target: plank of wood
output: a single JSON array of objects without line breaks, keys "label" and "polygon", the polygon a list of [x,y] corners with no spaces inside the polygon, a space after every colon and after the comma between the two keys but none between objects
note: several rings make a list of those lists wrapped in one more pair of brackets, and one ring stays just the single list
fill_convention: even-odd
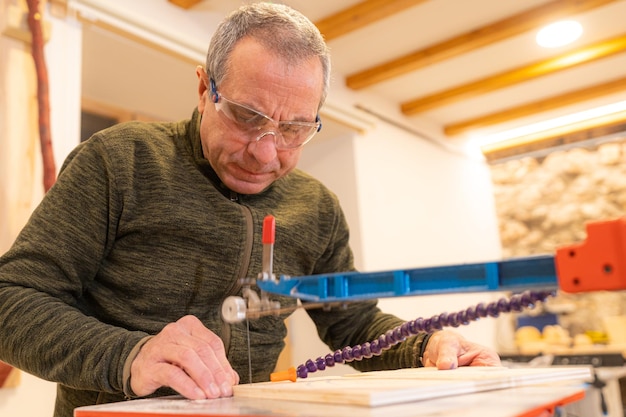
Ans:
[{"label": "plank of wood", "polygon": [[288,381],[259,383],[234,386],[234,397],[241,397],[352,405],[374,407],[465,394],[562,381],[591,380],[591,370],[587,367],[510,368],[498,367],[463,367],[455,370],[441,371],[431,368],[422,368],[352,374],[344,376],[316,377],[299,380],[295,383]]},{"label": "plank of wood", "polygon": [[230,417],[234,416],[251,417],[273,417],[277,416],[304,417],[318,416],[335,417],[357,416],[362,417],[413,417],[417,415],[421,417],[535,417],[546,415],[546,411],[553,410],[557,407],[583,399],[586,388],[581,384],[572,385],[566,383],[547,386],[530,386],[440,398],[419,402],[403,403],[379,407],[368,407],[315,403],[306,403],[258,398],[233,397],[208,400],[187,400],[181,397],[166,397],[137,400],[83,407],[75,409],[75,417]]}]

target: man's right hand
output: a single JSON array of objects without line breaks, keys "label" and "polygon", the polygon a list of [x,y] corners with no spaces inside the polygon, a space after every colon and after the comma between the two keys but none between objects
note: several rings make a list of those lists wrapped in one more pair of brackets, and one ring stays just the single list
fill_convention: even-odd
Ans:
[{"label": "man's right hand", "polygon": [[239,383],[239,377],[227,360],[222,340],[214,333],[208,329],[195,316],[186,316],[173,323],[169,324],[159,333],[144,344],[131,365],[130,387],[137,396],[146,396],[165,386],[173,389],[185,397],[191,399],[201,399],[233,396],[232,386]]}]

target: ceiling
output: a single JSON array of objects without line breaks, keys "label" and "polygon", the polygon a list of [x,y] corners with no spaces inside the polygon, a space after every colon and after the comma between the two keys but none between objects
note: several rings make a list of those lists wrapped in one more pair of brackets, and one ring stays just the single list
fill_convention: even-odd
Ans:
[{"label": "ceiling", "polygon": [[[344,84],[348,90],[379,97],[381,103],[389,103],[403,116],[402,121],[418,130],[425,126],[435,129],[451,142],[482,136],[620,101],[626,100],[626,0],[393,0],[288,0],[284,2],[301,11],[316,23],[326,38],[332,53],[334,82]],[[542,146],[620,129],[626,121],[626,114],[622,114],[588,124],[531,137],[535,142],[523,147]],[[583,36],[569,46],[552,49],[540,48],[533,39],[540,26],[562,19],[576,19],[584,26]],[[168,2],[189,15],[220,17],[243,2],[230,0],[158,0],[158,4]],[[496,147],[489,151],[496,156],[518,151]],[[379,111],[370,105],[358,109],[380,117]]]}]

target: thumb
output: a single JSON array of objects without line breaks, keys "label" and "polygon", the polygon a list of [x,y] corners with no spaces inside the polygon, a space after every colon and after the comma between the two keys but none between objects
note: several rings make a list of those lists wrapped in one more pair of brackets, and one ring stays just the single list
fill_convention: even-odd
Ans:
[{"label": "thumb", "polygon": [[458,338],[450,337],[444,332],[438,332],[433,334],[426,347],[425,358],[425,365],[436,366],[440,370],[456,369],[459,365],[458,360],[459,347]]},{"label": "thumb", "polygon": [[455,354],[451,354],[440,352],[435,362],[437,369],[442,370],[456,369],[458,366],[458,360]]}]

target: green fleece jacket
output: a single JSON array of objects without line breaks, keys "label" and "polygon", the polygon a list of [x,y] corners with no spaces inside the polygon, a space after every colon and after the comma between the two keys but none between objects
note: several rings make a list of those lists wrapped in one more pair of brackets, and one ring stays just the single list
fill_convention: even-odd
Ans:
[{"label": "green fleece jacket", "polygon": [[[54,417],[71,417],[74,407],[121,400],[132,395],[128,388],[130,363],[144,340],[185,315],[194,315],[224,340],[229,361],[245,383],[251,373],[254,381],[266,381],[273,370],[286,336],[285,316],[260,318],[249,322],[252,370],[248,365],[247,323],[228,325],[220,317],[221,304],[229,295],[241,295],[240,277],[256,277],[261,270],[263,218],[270,213],[276,217],[276,241],[274,251],[274,271],[293,276],[354,270],[348,228],[337,198],[319,182],[298,169],[274,183],[269,189],[257,195],[237,195],[223,187],[202,153],[199,132],[199,115],[196,110],[191,119],[177,123],[125,123],[103,131],[81,144],[69,155],[53,188],[47,194],[11,248],[0,260],[0,359],[39,377],[59,383]],[[370,341],[402,321],[379,311],[374,300],[349,304],[347,308],[308,311],[322,340],[333,350]],[[359,370],[389,369],[418,366],[417,353],[422,336],[372,359],[351,363]],[[295,299],[273,296],[284,307],[294,306]],[[160,389],[155,395],[170,393]]]}]

